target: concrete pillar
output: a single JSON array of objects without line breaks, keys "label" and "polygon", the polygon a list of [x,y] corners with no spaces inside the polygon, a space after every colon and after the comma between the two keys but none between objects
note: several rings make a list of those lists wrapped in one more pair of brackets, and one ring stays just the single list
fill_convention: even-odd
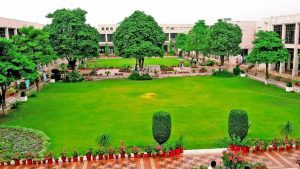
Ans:
[{"label": "concrete pillar", "polygon": [[16,27],[14,30],[14,35],[17,35],[18,34],[17,29]]},{"label": "concrete pillar", "polygon": [[299,39],[299,23],[296,23],[295,32],[295,42],[294,53],[293,64],[292,77],[294,77],[298,76],[298,68],[299,62],[298,49],[297,47]]},{"label": "concrete pillar", "polygon": [[280,62],[279,74],[285,73],[285,62],[281,63]]},{"label": "concrete pillar", "polygon": [[281,37],[283,41],[284,45],[285,43],[286,29],[286,25],[284,23],[282,26],[282,37]]},{"label": "concrete pillar", "polygon": [[106,33],[105,35],[105,41],[107,44],[108,41],[108,37]]},{"label": "concrete pillar", "polygon": [[9,39],[9,34],[8,27],[6,27],[5,30],[5,38]]}]

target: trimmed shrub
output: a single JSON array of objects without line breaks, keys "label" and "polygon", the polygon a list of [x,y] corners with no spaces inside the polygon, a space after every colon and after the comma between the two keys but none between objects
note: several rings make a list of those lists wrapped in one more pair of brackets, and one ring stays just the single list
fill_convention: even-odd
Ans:
[{"label": "trimmed shrub", "polygon": [[145,74],[141,75],[139,73],[135,72],[134,72],[130,75],[129,75],[128,79],[135,80],[152,80],[152,78],[149,74]]},{"label": "trimmed shrub", "polygon": [[76,71],[70,72],[69,71],[66,75],[66,79],[65,77],[64,82],[80,82],[84,80],[85,79],[81,76],[79,72],[75,70]]},{"label": "trimmed shrub", "polygon": [[233,68],[233,74],[237,76],[238,75],[239,75],[241,71],[239,67],[240,66],[235,66],[237,67]]},{"label": "trimmed shrub", "polygon": [[248,120],[248,116],[246,111],[240,110],[231,110],[230,115],[229,113],[228,126],[228,130],[230,138],[237,137],[241,139],[241,141],[246,138],[247,134],[248,134],[248,130],[250,126]]},{"label": "trimmed shrub", "polygon": [[234,77],[234,74],[226,70],[220,71],[221,70],[213,72],[213,76],[218,77]]},{"label": "trimmed shrub", "polygon": [[167,142],[170,137],[171,133],[171,117],[169,113],[167,112],[157,112],[153,114],[152,125],[152,131],[153,137],[156,141],[156,142],[160,144],[160,145],[166,142]]}]

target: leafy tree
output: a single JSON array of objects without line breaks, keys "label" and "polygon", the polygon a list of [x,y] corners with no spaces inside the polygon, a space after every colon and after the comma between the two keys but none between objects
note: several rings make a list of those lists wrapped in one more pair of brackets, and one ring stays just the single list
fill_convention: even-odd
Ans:
[{"label": "leafy tree", "polygon": [[229,113],[228,126],[228,130],[230,138],[237,137],[242,140],[241,141],[245,139],[248,133],[248,130],[250,126],[248,120],[248,116],[246,111],[240,110],[231,110],[230,115]]},{"label": "leafy tree", "polygon": [[198,63],[199,59],[199,52],[203,55],[207,55],[208,51],[209,30],[209,27],[206,25],[204,20],[199,20],[194,26],[190,32],[188,33],[186,41],[187,49],[191,51],[195,51],[196,53],[196,60]]},{"label": "leafy tree", "polygon": [[105,56],[109,56],[109,47],[107,43],[105,45],[104,53],[105,51]]},{"label": "leafy tree", "polygon": [[8,39],[2,38],[0,38],[0,82],[1,92],[0,97],[2,109],[3,114],[6,114],[6,99],[5,95],[8,88],[11,83],[21,79],[21,78],[28,79],[32,80],[37,78],[38,74],[35,70],[35,64],[29,60],[26,56],[22,55],[16,51],[16,49],[12,41]]},{"label": "leafy tree", "polygon": [[169,54],[171,55],[175,55],[175,53],[176,53],[174,49],[175,45],[173,40],[170,40],[169,43],[168,47],[169,49]]},{"label": "leafy tree", "polygon": [[294,124],[289,121],[287,121],[287,123],[280,125],[280,131],[281,135],[285,136],[285,137],[287,140],[289,135],[290,136],[293,134],[294,130]]},{"label": "leafy tree", "polygon": [[[49,40],[49,34],[45,31],[40,29],[36,29],[31,26],[29,27],[24,27],[20,29],[19,34],[13,37],[13,41],[16,47],[17,52],[27,56],[36,66],[36,70],[38,71],[38,65],[44,65],[49,63],[53,60],[57,58]],[[37,77],[35,80],[37,91],[39,91],[39,80]]]},{"label": "leafy tree", "polygon": [[152,129],[153,137],[160,145],[166,142],[170,138],[171,132],[171,117],[169,113],[165,112],[157,112],[153,114],[152,125]]},{"label": "leafy tree", "polygon": [[259,31],[256,35],[256,39],[253,41],[254,47],[252,50],[252,52],[248,55],[247,60],[248,62],[253,63],[258,63],[260,64],[265,63],[266,65],[266,79],[268,79],[269,78],[268,65],[274,63],[281,62],[285,62],[288,58],[289,54],[286,48],[284,48],[284,44],[283,44],[281,39],[278,35],[278,34],[272,31]]},{"label": "leafy tree", "polygon": [[119,56],[126,58],[134,57],[138,63],[140,68],[142,68],[144,64],[144,57],[158,56],[163,57],[164,52],[163,49],[163,45],[165,41],[165,35],[161,28],[157,23],[152,16],[148,15],[141,11],[135,11],[133,14],[126,18],[122,21],[114,34],[113,42],[114,42],[115,53]]},{"label": "leafy tree", "polygon": [[46,30],[50,32],[50,41],[52,45],[57,53],[61,58],[65,58],[68,60],[69,66],[74,72],[76,65],[76,61],[82,60],[93,57],[98,55],[99,50],[99,46],[100,36],[97,30],[93,27],[86,23],[86,17],[87,12],[78,8],[73,10],[65,9],[59,9],[54,12],[47,15],[48,18],[52,19],[52,23],[46,26]]},{"label": "leafy tree", "polygon": [[179,33],[176,37],[176,42],[175,40],[177,50],[178,49],[182,49],[180,50],[185,51],[186,45],[187,35],[183,33]]},{"label": "leafy tree", "polygon": [[222,20],[218,20],[218,22],[213,25],[210,30],[209,45],[209,53],[213,55],[220,56],[221,66],[225,65],[224,64],[225,56],[234,56],[240,54],[240,50],[241,50],[239,45],[242,41],[242,32],[239,26],[226,22]]}]

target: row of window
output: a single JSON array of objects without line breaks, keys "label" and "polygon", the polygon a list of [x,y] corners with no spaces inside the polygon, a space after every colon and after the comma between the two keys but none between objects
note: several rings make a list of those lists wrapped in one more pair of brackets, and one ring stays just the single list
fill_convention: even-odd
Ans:
[{"label": "row of window", "polygon": [[109,31],[107,30],[113,31],[113,27],[102,27],[101,30],[104,31],[104,30]]},{"label": "row of window", "polygon": [[[113,34],[105,34],[100,34],[100,42],[113,42]],[[166,35],[166,39],[164,40],[169,41],[171,37],[171,40],[175,40],[176,39],[177,33],[170,33],[170,36],[169,33],[164,34]],[[107,41],[106,39],[106,35],[107,35]]]},{"label": "row of window", "polygon": [[[296,25],[294,24],[288,24],[286,25],[285,38],[285,43],[288,44],[294,44],[296,39],[295,38],[295,32],[296,34],[295,29]],[[275,33],[276,31],[281,38],[282,36],[282,25],[274,25],[273,29]],[[300,43],[300,36],[300,31],[298,32],[299,36],[298,42],[295,43]]]},{"label": "row of window", "polygon": [[[15,29],[9,28],[8,30],[8,34],[9,38],[12,38],[13,35],[15,35]],[[0,28],[0,37],[4,37],[2,38],[6,37],[6,28]],[[19,31],[19,29],[17,29],[17,34]]]}]

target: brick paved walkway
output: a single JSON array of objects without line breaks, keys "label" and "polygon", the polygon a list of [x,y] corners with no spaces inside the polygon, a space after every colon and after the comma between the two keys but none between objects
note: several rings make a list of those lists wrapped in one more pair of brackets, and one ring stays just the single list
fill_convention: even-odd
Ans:
[{"label": "brick paved walkway", "polygon": [[[217,164],[221,164],[221,159],[222,153],[202,153],[198,154],[190,153],[178,157],[170,158],[147,158],[135,159],[131,158],[129,159],[107,160],[94,161],[90,162],[68,163],[69,162],[52,165],[40,165],[22,166],[24,165],[16,166],[0,166],[1,169],[57,169],[61,168],[74,169],[105,169],[109,168],[120,169],[170,169],[178,168],[183,169],[189,169],[192,167],[197,167],[200,165],[208,166],[212,160],[216,160]],[[276,152],[257,154],[250,154],[245,157],[252,162],[262,162],[266,164],[269,169],[290,169],[294,168],[297,169],[300,167],[295,163],[300,157],[300,150],[291,153],[287,152]]]}]

